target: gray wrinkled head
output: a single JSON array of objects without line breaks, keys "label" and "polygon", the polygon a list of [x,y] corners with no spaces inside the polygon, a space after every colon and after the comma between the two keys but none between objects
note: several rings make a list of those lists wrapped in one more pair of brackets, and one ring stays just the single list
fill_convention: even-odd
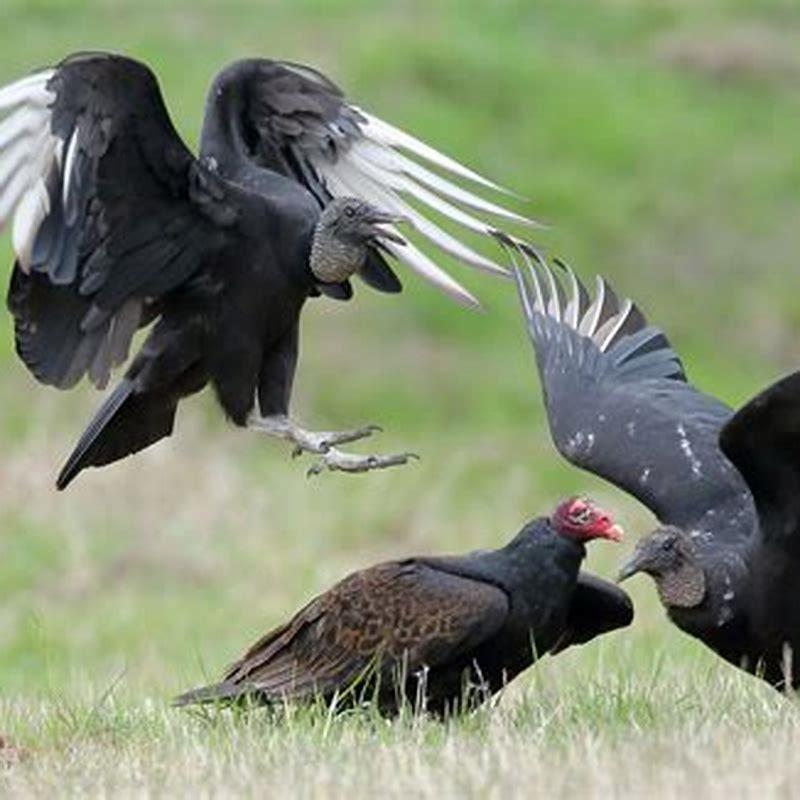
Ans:
[{"label": "gray wrinkled head", "polygon": [[378,244],[383,240],[405,245],[405,240],[387,225],[404,220],[401,216],[385,212],[359,198],[345,197],[333,199],[322,212],[314,234],[310,259],[310,266],[315,278],[326,283],[338,283],[346,280],[360,269],[364,263],[370,247]]},{"label": "gray wrinkled head", "polygon": [[661,599],[666,605],[680,607],[693,607],[701,603],[705,595],[705,575],[695,547],[687,533],[679,528],[668,526],[656,530],[640,539],[631,558],[622,567],[618,576],[618,581],[622,581],[640,572],[648,574],[655,580]]},{"label": "gray wrinkled head", "polygon": [[365,245],[374,243],[382,239],[404,244],[404,239],[395,232],[383,226],[403,221],[403,216],[386,212],[358,198],[352,197],[340,197],[332,200],[325,208],[320,219],[320,227],[347,244],[356,245]]}]

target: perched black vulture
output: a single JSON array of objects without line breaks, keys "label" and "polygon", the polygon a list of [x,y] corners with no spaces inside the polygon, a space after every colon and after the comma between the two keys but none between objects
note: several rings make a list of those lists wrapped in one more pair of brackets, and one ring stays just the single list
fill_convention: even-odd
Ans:
[{"label": "perched black vulture", "polygon": [[362,698],[375,699],[382,713],[394,715],[402,702],[440,714],[462,710],[488,699],[544,653],[554,653],[630,623],[634,613],[628,596],[614,585],[578,570],[585,555],[585,543],[598,537],[619,541],[622,531],[606,513],[585,498],[572,498],[558,505],[552,517],[531,520],[504,548],[461,556],[412,558],[382,564],[351,574],[253,645],[241,659],[230,667],[220,683],[191,691],[176,699],[178,705],[208,702],[227,702],[249,698],[265,703],[337,698],[343,708]]},{"label": "perched black vulture", "polygon": [[735,413],[720,401],[696,390],[687,380],[681,361],[661,331],[649,325],[631,300],[620,301],[605,281],[599,278],[594,300],[569,268],[563,267],[560,279],[535,252],[511,246],[513,259],[525,258],[528,269],[514,269],[529,332],[534,347],[553,440],[560,453],[573,464],[605,478],[635,496],[655,514],[662,526],[641,539],[619,579],[641,572],[651,574],[670,619],[728,661],[763,678],[777,688],[800,685],[800,670],[792,670],[792,654],[800,645],[800,606],[794,597],[800,576],[800,372],[776,383]]},{"label": "perched black vulture", "polygon": [[298,350],[298,318],[307,297],[321,293],[345,300],[353,294],[349,279],[354,274],[379,291],[398,292],[402,286],[384,256],[396,258],[464,304],[478,302],[390,224],[404,220],[437,247],[472,266],[501,275],[506,271],[441,229],[419,209],[432,210],[482,235],[494,231],[475,212],[523,223],[527,220],[452,182],[454,176],[494,189],[498,187],[414,138],[349,104],[329,79],[306,67],[266,60],[246,60],[231,65],[218,75],[209,92],[198,160],[190,153],[173,128],[154,76],[146,65],[105,52],[72,55],[60,64],[0,89],[0,225],[13,217],[14,269],[7,303],[15,319],[17,352],[37,380],[67,390],[86,374],[98,388],[106,385],[113,368],[125,362],[133,335],[140,327],[152,326],[143,346],[88,426],[57,480],[62,489],[85,467],[104,465],[142,449],[171,434],[178,401],[211,383],[226,415],[235,423],[290,440],[298,450],[320,455],[319,467],[356,472],[404,463],[408,455],[354,456],[334,446],[370,435],[374,426],[338,433],[311,433],[289,418],[289,403]]}]

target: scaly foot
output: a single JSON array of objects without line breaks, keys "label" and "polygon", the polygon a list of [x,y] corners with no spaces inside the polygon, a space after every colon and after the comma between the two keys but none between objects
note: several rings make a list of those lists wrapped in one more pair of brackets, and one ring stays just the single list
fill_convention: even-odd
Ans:
[{"label": "scaly foot", "polygon": [[313,432],[295,427],[293,440],[296,445],[291,456],[297,457],[306,452],[317,454],[321,454],[340,444],[357,441],[382,431],[381,426],[371,424],[359,428],[343,431],[331,431]]},{"label": "scaly foot", "polygon": [[325,470],[358,473],[406,464],[411,459],[418,459],[417,454],[409,453],[382,455],[360,455],[348,453],[337,449],[336,445],[362,439],[382,430],[378,425],[369,425],[346,431],[334,431],[314,432],[303,429],[288,417],[283,415],[262,417],[254,412],[248,421],[248,427],[288,440],[295,445],[292,456],[296,457],[306,452],[320,456],[319,460],[306,472],[308,476],[319,474]]},{"label": "scaly foot", "polygon": [[406,464],[411,459],[420,459],[416,453],[407,453],[383,455],[360,455],[348,453],[334,448],[330,448],[307,470],[307,478],[319,474],[325,470],[358,473],[387,468]]}]

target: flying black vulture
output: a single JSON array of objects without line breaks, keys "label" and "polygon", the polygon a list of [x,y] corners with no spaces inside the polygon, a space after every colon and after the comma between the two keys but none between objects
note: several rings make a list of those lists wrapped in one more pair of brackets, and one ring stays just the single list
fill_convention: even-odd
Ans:
[{"label": "flying black vulture", "polygon": [[605,478],[635,496],[655,514],[662,526],[641,539],[619,579],[641,572],[651,574],[670,619],[728,661],[763,678],[777,688],[800,685],[800,670],[792,670],[791,656],[800,646],[800,608],[795,593],[800,580],[800,372],[778,381],[735,413],[722,402],[695,389],[688,381],[679,358],[661,331],[649,325],[631,300],[620,301],[608,284],[599,277],[594,300],[571,270],[563,266],[560,279],[536,253],[510,245],[513,260],[526,259],[528,271],[515,267],[516,278],[539,371],[553,440],[560,453],[573,464]]},{"label": "flying black vulture", "polygon": [[208,702],[228,702],[250,697],[263,703],[337,698],[343,707],[361,698],[376,699],[382,713],[394,715],[403,701],[439,714],[465,709],[490,697],[536,660],[537,654],[554,653],[630,623],[634,613],[628,596],[616,586],[578,569],[585,555],[585,543],[597,537],[619,541],[622,531],[606,513],[585,498],[572,498],[559,504],[551,518],[538,518],[528,523],[504,548],[461,556],[412,558],[384,563],[351,574],[258,641],[227,672],[220,683],[188,692],[175,701],[180,705]]},{"label": "flying black vulture", "polygon": [[134,332],[149,325],[150,333],[125,374],[94,416],[59,476],[57,486],[63,489],[84,467],[103,465],[138,451],[171,434],[178,401],[211,383],[226,415],[235,423],[290,440],[298,450],[320,455],[317,466],[354,472],[404,463],[409,455],[354,456],[334,446],[370,435],[373,426],[337,433],[311,433],[289,418],[289,403],[298,350],[298,318],[306,298],[321,293],[345,300],[353,294],[349,279],[354,273],[380,292],[399,292],[402,286],[384,256],[397,259],[462,303],[477,304],[471,295],[390,224],[404,220],[440,249],[470,265],[498,275],[506,271],[448,234],[419,210],[432,211],[483,235],[494,229],[475,214],[487,214],[521,223],[527,220],[452,182],[457,177],[495,190],[497,186],[407,134],[348,103],[336,85],[309,67],[261,59],[236,62],[217,75],[208,96],[198,159],[191,154],[173,128],[153,73],[141,63],[108,53],[73,54],[56,67],[38,72],[0,90],[0,225],[13,218],[14,269],[7,302],[15,320],[16,351],[38,381],[67,390],[85,375],[98,387],[105,387],[113,368],[125,362]]}]

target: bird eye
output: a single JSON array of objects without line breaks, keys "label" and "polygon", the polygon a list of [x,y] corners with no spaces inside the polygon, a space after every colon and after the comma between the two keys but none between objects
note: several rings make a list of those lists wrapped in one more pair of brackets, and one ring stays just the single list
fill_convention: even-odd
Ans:
[{"label": "bird eye", "polygon": [[349,218],[353,218],[355,215],[355,210],[350,206],[349,206],[345,208],[344,212],[345,216]]},{"label": "bird eye", "polygon": [[663,541],[661,545],[662,550],[668,552],[674,549],[674,540],[670,539],[666,539],[668,540]]}]

